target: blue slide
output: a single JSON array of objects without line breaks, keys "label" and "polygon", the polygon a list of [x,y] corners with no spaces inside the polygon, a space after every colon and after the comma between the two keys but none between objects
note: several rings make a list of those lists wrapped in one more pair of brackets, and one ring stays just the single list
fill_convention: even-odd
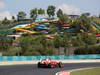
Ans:
[{"label": "blue slide", "polygon": [[71,26],[71,28],[64,30],[59,30],[58,32],[64,33],[65,32],[70,32],[74,30],[76,30],[76,28],[72,28]]},{"label": "blue slide", "polygon": [[96,27],[96,28],[100,30],[100,26],[99,26],[94,22],[90,23]]}]

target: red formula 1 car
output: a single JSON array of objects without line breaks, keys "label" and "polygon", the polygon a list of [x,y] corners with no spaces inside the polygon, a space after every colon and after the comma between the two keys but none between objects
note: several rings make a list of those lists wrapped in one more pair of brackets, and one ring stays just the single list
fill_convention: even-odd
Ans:
[{"label": "red formula 1 car", "polygon": [[62,62],[57,61],[49,59],[44,59],[40,61],[40,63],[39,61],[37,65],[39,69],[40,68],[53,68],[57,67],[62,68],[64,65],[63,66]]}]

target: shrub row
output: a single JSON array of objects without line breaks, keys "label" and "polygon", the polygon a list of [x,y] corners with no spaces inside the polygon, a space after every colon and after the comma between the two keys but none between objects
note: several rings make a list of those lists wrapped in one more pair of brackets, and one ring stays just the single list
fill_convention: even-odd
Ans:
[{"label": "shrub row", "polygon": [[94,46],[82,47],[79,48],[74,51],[74,54],[100,54],[100,45],[96,46]]}]

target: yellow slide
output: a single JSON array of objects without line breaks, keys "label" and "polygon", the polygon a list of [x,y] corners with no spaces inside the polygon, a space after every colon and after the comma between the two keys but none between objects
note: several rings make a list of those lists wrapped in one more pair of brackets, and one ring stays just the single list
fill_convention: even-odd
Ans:
[{"label": "yellow slide", "polygon": [[27,30],[25,30],[31,28],[37,25],[43,23],[50,22],[59,21],[57,20],[48,20],[50,21],[46,20],[46,21],[38,22],[34,22],[24,27],[15,28],[17,29],[15,30],[20,31],[25,32],[29,34],[34,34],[38,32]]},{"label": "yellow slide", "polygon": [[97,31],[95,32],[100,32],[95,26],[92,26],[93,30]]},{"label": "yellow slide", "polygon": [[20,31],[25,32],[29,34],[34,34],[38,32],[27,30],[25,30],[31,28],[40,23],[35,23],[35,22],[31,24],[30,24],[25,27],[20,27],[15,29],[18,31]]},{"label": "yellow slide", "polygon": [[34,22],[30,24],[24,27],[22,27],[26,29],[30,28],[34,27],[34,26],[39,24],[40,23],[36,23]]},{"label": "yellow slide", "polygon": [[21,31],[25,32],[29,34],[34,34],[38,32],[27,30],[20,28],[16,28],[17,31]]}]

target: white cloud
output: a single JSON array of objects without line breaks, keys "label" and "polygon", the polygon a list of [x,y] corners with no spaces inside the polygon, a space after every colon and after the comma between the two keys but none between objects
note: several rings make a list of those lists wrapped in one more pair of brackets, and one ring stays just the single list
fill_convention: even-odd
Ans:
[{"label": "white cloud", "polygon": [[0,0],[0,8],[4,8],[5,6],[5,2],[4,4],[3,0]]},{"label": "white cloud", "polygon": [[4,11],[0,12],[0,20],[3,20],[6,16],[8,20],[9,18],[9,21],[12,17],[12,16],[9,11]]},{"label": "white cloud", "polygon": [[[10,12],[5,10],[6,11],[2,11],[2,10],[0,12],[0,20],[3,20],[6,16],[8,20],[9,18],[9,21],[12,17],[12,16]],[[0,0],[0,9],[3,9],[4,7],[5,9],[6,3],[5,5],[4,0]]]},{"label": "white cloud", "polygon": [[59,8],[56,9],[62,9],[63,12],[69,15],[75,14],[73,15],[79,15],[80,13],[80,9],[72,5],[64,4],[61,5],[57,7]]}]

